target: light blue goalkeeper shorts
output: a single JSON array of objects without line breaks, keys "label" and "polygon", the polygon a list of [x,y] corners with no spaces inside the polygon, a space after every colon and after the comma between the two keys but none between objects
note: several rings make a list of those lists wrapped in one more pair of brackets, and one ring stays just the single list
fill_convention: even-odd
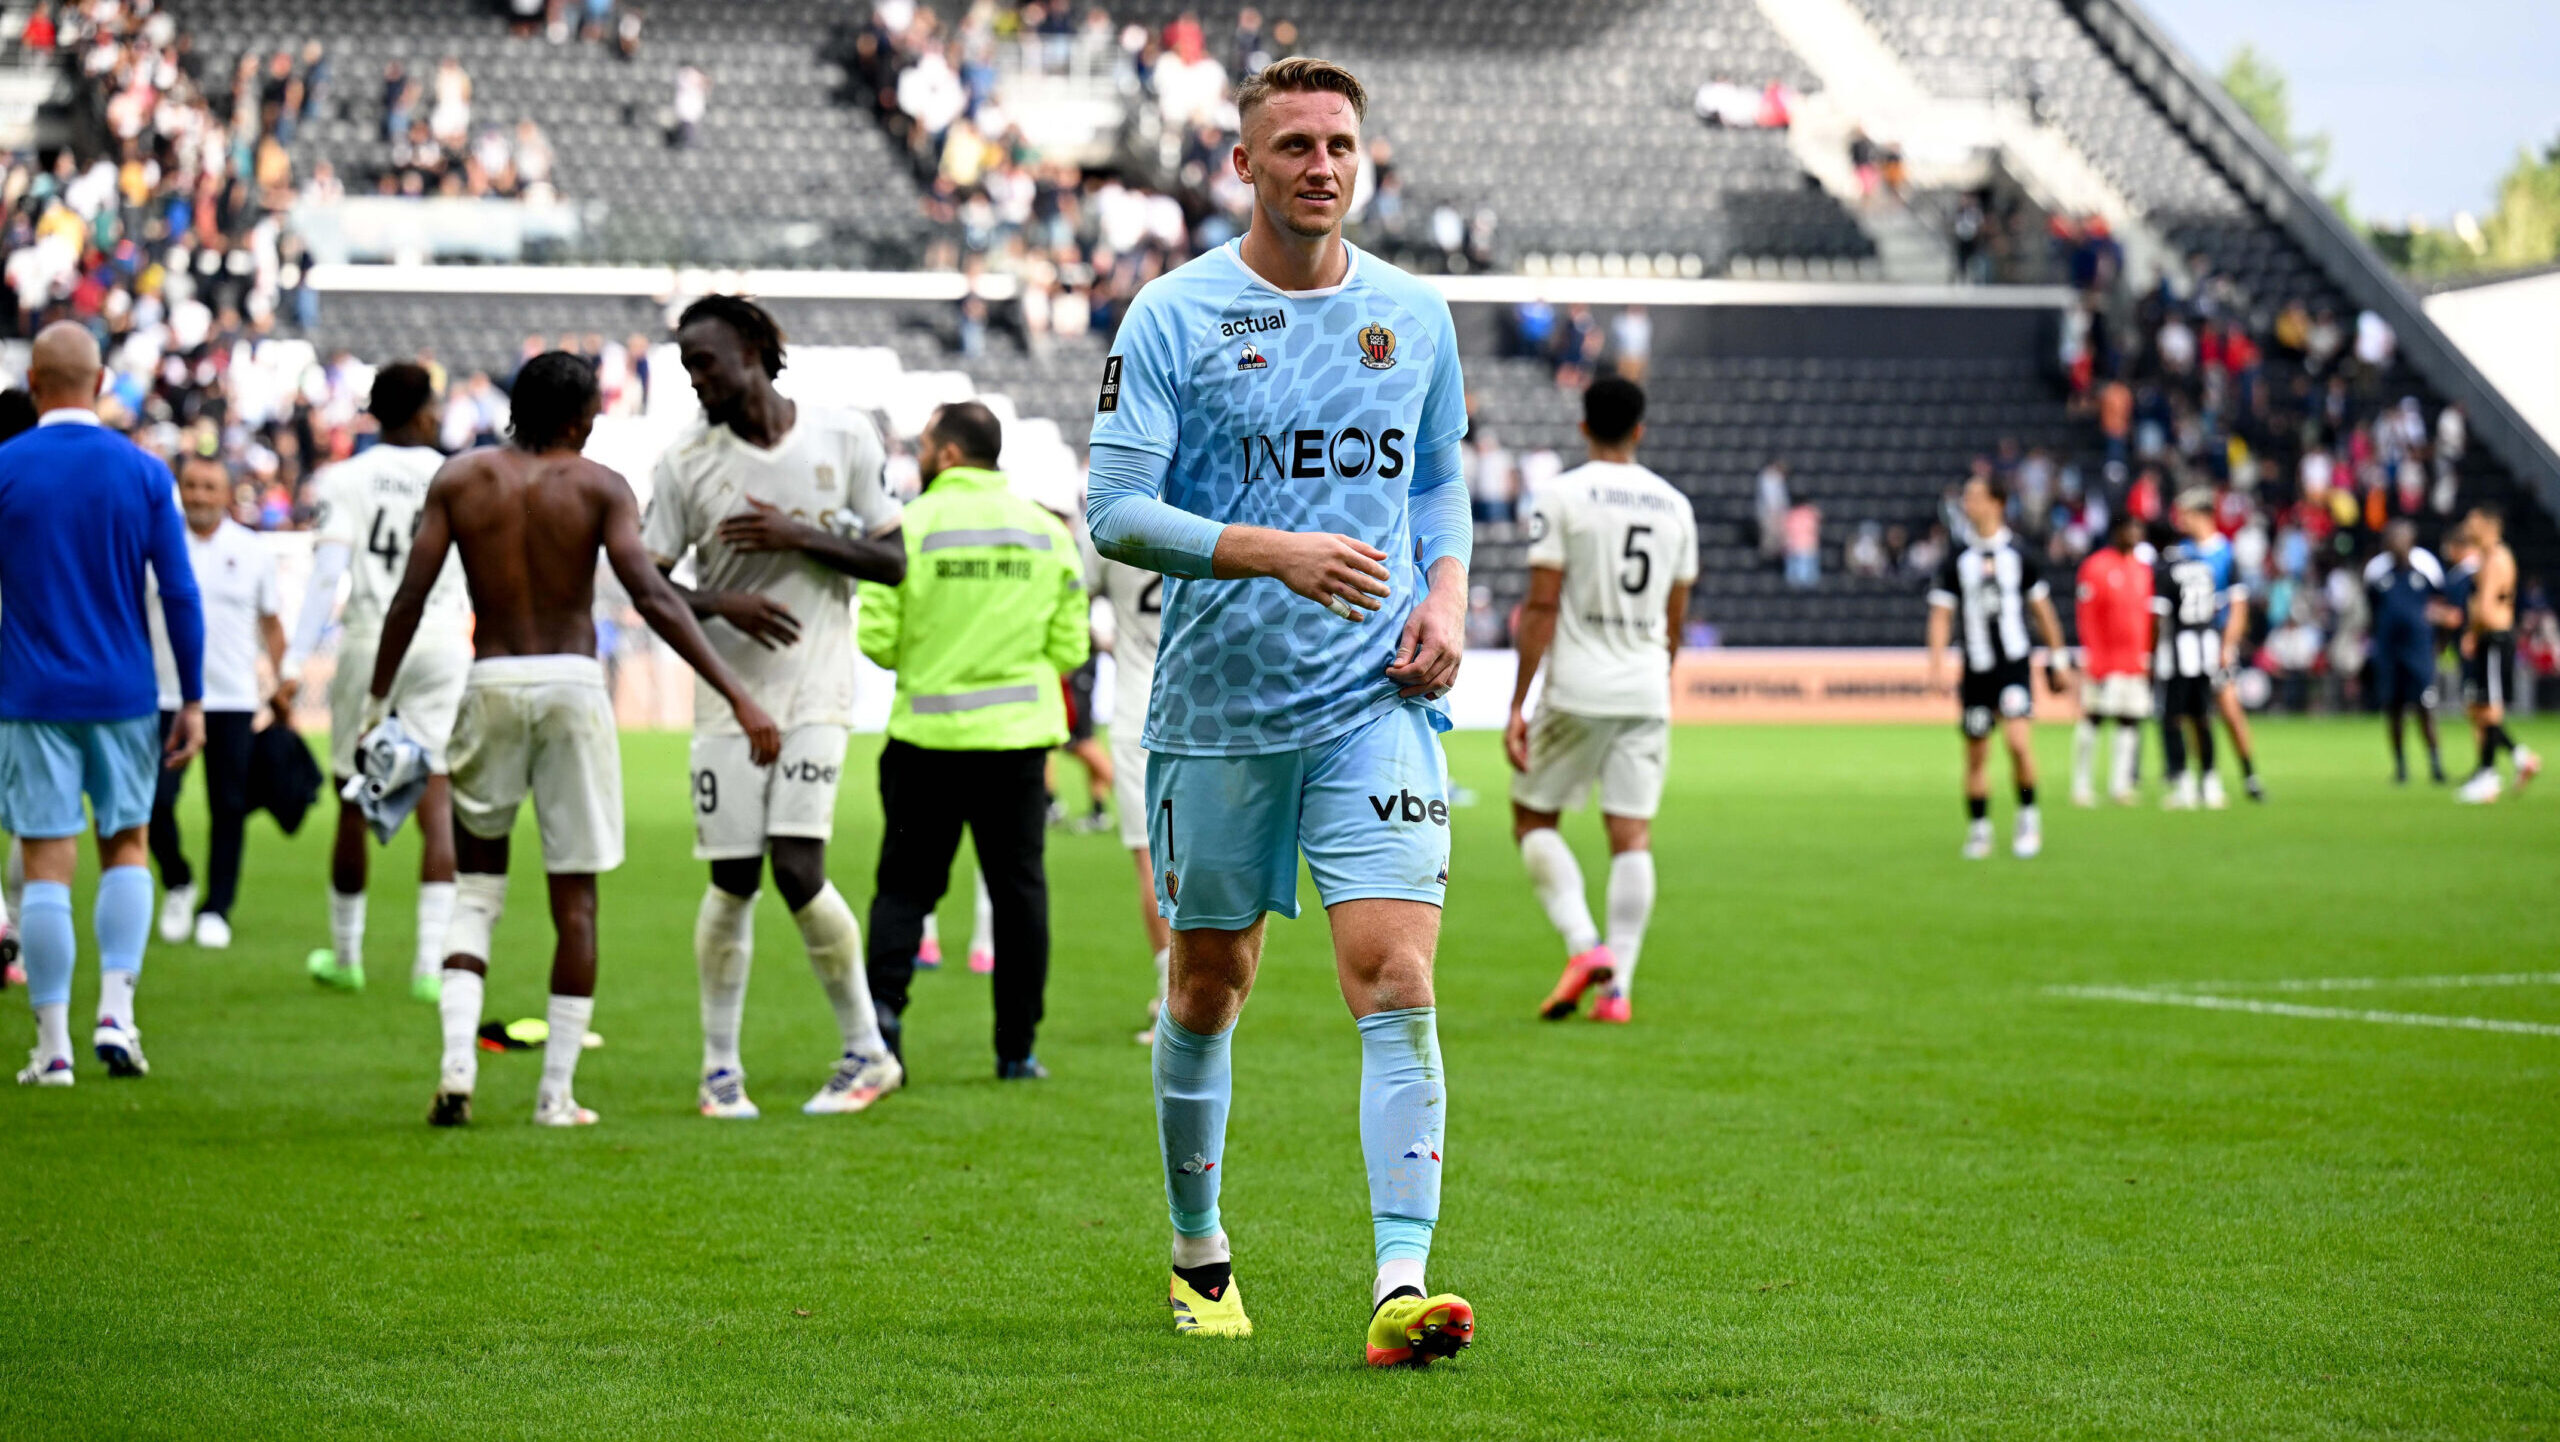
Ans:
[{"label": "light blue goalkeeper shorts", "polygon": [[91,829],[91,816],[83,809],[83,794],[94,809],[95,833],[106,837],[144,825],[150,819],[159,775],[161,748],[159,716],[147,715],[119,721],[89,722],[0,721],[0,828],[23,839],[52,839],[75,836]]},{"label": "light blue goalkeeper shorts", "polygon": [[1150,752],[1147,772],[1148,834],[1159,910],[1176,930],[1247,928],[1267,911],[1297,917],[1298,856],[1303,852],[1324,907],[1355,899],[1392,898],[1442,904],[1447,886],[1450,843],[1447,770],[1431,710],[1406,703],[1328,742],[1298,750],[1243,757],[1181,756]]}]

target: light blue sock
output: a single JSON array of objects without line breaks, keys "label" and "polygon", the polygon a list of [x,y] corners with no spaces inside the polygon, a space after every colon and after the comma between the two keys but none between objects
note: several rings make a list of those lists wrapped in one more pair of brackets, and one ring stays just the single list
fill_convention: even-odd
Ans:
[{"label": "light blue sock", "polygon": [[1426,1262],[1439,1210],[1446,1103],[1446,1090],[1433,1007],[1384,1011],[1357,1020],[1362,1041],[1361,1134],[1369,1181],[1376,1259],[1381,1266],[1392,1260]]},{"label": "light blue sock", "polygon": [[149,871],[141,865],[112,867],[101,872],[93,918],[103,971],[140,972],[154,908],[154,890]]},{"label": "light blue sock", "polygon": [[30,1005],[38,1007],[68,1004],[76,960],[76,936],[72,919],[70,887],[61,883],[33,880],[26,883],[18,919]]},{"label": "light blue sock", "polygon": [[1215,1237],[1221,1229],[1218,1204],[1225,1133],[1232,1092],[1231,1045],[1233,1026],[1210,1037],[1191,1032],[1174,1020],[1169,1009],[1158,1017],[1152,1055],[1152,1071],[1171,1222],[1179,1236],[1198,1238]]}]

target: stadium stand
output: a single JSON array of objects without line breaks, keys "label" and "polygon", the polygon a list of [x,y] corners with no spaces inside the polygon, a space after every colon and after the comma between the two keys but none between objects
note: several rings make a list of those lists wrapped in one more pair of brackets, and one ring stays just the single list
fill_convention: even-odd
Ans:
[{"label": "stadium stand", "polygon": [[[582,237],[555,258],[612,262],[903,267],[921,260],[928,226],[913,182],[883,136],[838,103],[843,80],[821,42],[843,7],[806,0],[679,0],[651,5],[636,55],[604,43],[549,44],[508,34],[498,8],[472,0],[424,0],[391,7],[364,0],[190,0],[175,11],[202,43],[208,77],[319,41],[332,60],[332,98],[292,142],[305,177],[326,162],[349,191],[361,193],[403,168],[411,137],[386,135],[387,67],[396,65],[421,92],[405,110],[416,129],[431,127],[438,66],[455,59],[470,81],[467,133],[512,138],[520,122],[533,121],[556,156],[552,184],[583,212]],[[711,97],[692,144],[673,144],[673,102],[679,71],[690,65],[708,76]]]}]

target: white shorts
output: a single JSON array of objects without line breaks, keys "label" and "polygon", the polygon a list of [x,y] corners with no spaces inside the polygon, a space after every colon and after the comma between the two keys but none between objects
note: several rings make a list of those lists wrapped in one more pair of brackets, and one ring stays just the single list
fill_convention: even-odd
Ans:
[{"label": "white shorts", "polygon": [[2084,680],[2081,690],[2081,708],[2085,716],[2096,719],[2142,720],[2150,718],[2153,707],[2153,687],[2149,677],[2137,674],[2116,674]]},{"label": "white shorts", "polygon": [[1110,736],[1110,749],[1114,773],[1114,793],[1119,837],[1124,847],[1133,851],[1149,845],[1149,820],[1146,800],[1147,778],[1147,753],[1141,743],[1142,728],[1113,726]]},{"label": "white shorts", "polygon": [[474,836],[495,840],[511,833],[519,806],[530,795],[540,830],[545,869],[549,873],[603,873],[617,868],[624,858],[623,809],[616,720],[601,663],[591,656],[549,655],[484,659],[472,663],[452,737],[451,772],[455,821]]},{"label": "white shorts", "polygon": [[1667,771],[1669,723],[1662,718],[1591,718],[1546,708],[1530,723],[1530,768],[1512,778],[1512,801],[1532,811],[1558,813],[1578,807],[1596,782],[1604,814],[1650,820],[1658,811]]},{"label": "white shorts", "polygon": [[[390,711],[400,717],[409,733],[427,748],[431,770],[440,774],[448,771],[448,748],[473,657],[468,642],[428,644],[421,637],[404,657],[388,698]],[[342,780],[356,775],[355,755],[368,703],[378,637],[343,637],[328,691],[331,714],[330,759],[334,774]]]},{"label": "white shorts", "polygon": [[830,840],[850,729],[835,725],[803,725],[784,732],[778,760],[768,768],[753,763],[746,736],[732,733],[696,733],[691,744],[691,791],[697,831],[695,858],[706,862],[761,857],[771,836]]}]

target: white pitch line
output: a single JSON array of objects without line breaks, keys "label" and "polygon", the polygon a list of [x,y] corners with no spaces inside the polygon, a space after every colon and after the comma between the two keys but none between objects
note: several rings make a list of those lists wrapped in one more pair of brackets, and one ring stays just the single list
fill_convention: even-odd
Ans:
[{"label": "white pitch line", "polygon": [[2473,1017],[2319,1007],[2226,996],[2189,994],[2120,987],[2057,986],[2045,988],[2048,994],[2081,998],[2315,1019],[2328,1019],[2530,1035],[2560,1037],[2560,1025]]},{"label": "white pitch line", "polygon": [[2560,972],[2515,973],[2386,977],[2187,982],[2171,984],[2168,989],[2203,993],[2261,991],[2298,992],[2358,991],[2399,988],[2430,989],[2487,987],[2560,986]]}]

